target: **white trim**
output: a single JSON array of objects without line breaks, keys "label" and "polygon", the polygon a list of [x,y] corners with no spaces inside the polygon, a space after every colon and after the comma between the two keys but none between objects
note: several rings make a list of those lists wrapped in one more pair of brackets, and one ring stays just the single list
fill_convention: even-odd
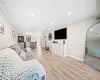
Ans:
[{"label": "white trim", "polygon": [[69,55],[67,56],[75,59],[76,59],[80,61],[84,61],[84,59],[76,57],[76,56]]}]

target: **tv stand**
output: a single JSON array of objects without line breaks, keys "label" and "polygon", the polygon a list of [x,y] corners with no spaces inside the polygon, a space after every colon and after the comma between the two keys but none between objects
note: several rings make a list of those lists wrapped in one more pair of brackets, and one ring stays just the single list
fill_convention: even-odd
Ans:
[{"label": "tv stand", "polygon": [[61,41],[54,41],[58,43],[54,43],[54,42],[53,40],[52,47],[52,53],[65,57],[67,56],[67,44],[65,44],[64,45],[63,40],[59,40]]}]

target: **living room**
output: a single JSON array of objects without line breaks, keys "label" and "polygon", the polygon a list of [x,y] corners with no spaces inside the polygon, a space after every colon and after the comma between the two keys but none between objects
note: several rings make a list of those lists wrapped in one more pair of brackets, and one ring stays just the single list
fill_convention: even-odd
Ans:
[{"label": "living room", "polygon": [[[98,53],[96,47],[97,49],[97,44],[99,45],[99,34],[100,12],[100,1],[98,0],[74,0],[76,1],[70,0],[53,0],[42,0],[44,1],[38,0],[37,1],[31,0],[0,0],[0,55],[1,53],[0,60],[0,79],[3,80],[35,80],[81,80],[89,80],[87,79],[96,80],[100,80],[100,66],[100,55],[98,50]],[[88,41],[93,42],[94,42],[94,40],[97,42],[90,46],[90,42],[89,44]],[[87,54],[91,56],[87,57]]]}]

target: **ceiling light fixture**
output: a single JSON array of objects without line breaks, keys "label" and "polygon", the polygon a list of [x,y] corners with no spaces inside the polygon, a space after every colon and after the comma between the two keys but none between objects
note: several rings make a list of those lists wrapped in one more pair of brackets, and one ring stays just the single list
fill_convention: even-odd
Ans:
[{"label": "ceiling light fixture", "polygon": [[32,17],[34,17],[34,14],[31,14]]},{"label": "ceiling light fixture", "polygon": [[93,31],[93,29],[90,29],[90,31]]},{"label": "ceiling light fixture", "polygon": [[100,34],[99,35],[100,37]]},{"label": "ceiling light fixture", "polygon": [[28,23],[28,25],[31,25],[31,23]]},{"label": "ceiling light fixture", "polygon": [[67,15],[71,15],[71,12],[68,12]]},{"label": "ceiling light fixture", "polygon": [[54,24],[52,21],[51,24]]}]

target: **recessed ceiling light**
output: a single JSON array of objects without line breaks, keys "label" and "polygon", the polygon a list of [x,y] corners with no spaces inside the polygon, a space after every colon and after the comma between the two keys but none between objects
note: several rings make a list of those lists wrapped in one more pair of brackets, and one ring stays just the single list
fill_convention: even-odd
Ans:
[{"label": "recessed ceiling light", "polygon": [[100,37],[100,34],[99,35]]},{"label": "recessed ceiling light", "polygon": [[34,17],[34,14],[31,14],[32,17]]},{"label": "recessed ceiling light", "polygon": [[67,15],[71,15],[71,12],[68,12]]},{"label": "recessed ceiling light", "polygon": [[28,25],[31,25],[31,23],[28,23]]},{"label": "recessed ceiling light", "polygon": [[51,24],[54,24],[52,21]]},{"label": "recessed ceiling light", "polygon": [[93,31],[93,29],[90,29],[90,31]]}]

